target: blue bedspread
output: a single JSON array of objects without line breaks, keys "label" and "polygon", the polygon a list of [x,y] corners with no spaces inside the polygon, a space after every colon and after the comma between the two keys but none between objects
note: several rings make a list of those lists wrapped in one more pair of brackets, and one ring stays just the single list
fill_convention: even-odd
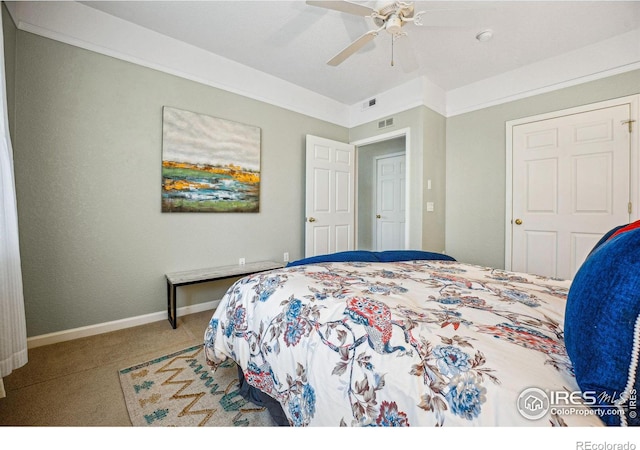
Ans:
[{"label": "blue bedspread", "polygon": [[288,263],[287,267],[297,266],[307,264],[314,264],[328,262],[394,262],[414,260],[441,260],[456,261],[453,257],[445,254],[433,252],[414,250],[390,250],[378,252],[359,250],[347,251],[315,256],[302,259]]}]

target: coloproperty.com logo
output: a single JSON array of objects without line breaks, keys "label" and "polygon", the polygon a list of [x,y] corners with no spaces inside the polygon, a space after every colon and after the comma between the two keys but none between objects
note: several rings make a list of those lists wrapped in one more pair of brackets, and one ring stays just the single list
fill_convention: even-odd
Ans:
[{"label": "coloproperty.com logo", "polygon": [[[626,412],[629,418],[636,418],[638,413],[636,399],[636,393],[633,389],[628,399],[624,404],[624,409],[613,405],[619,396],[611,396],[605,393],[598,394],[594,391],[546,391],[535,386],[522,391],[517,400],[517,409],[524,418],[531,420],[536,420],[540,419],[549,413],[553,415],[620,415]],[[589,407],[597,405],[597,411]]]}]

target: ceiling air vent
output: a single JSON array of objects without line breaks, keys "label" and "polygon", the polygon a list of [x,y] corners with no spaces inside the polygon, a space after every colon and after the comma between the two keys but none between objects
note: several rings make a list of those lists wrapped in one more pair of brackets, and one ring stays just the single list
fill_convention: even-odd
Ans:
[{"label": "ceiling air vent", "polygon": [[362,110],[365,110],[372,107],[376,105],[376,100],[377,99],[373,98],[369,100],[364,102],[362,105]]},{"label": "ceiling air vent", "polygon": [[378,124],[378,129],[386,128],[394,125],[394,119],[392,118],[387,118],[387,119],[379,121]]}]

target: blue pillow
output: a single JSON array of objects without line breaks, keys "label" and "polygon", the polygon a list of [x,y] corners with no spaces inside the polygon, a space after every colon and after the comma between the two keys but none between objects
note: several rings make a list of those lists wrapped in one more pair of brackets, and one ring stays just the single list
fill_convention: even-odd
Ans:
[{"label": "blue pillow", "polygon": [[409,261],[412,260],[442,260],[455,261],[454,258],[446,254],[415,250],[387,250],[389,251],[377,252],[376,255],[381,262]]},{"label": "blue pillow", "polygon": [[[637,367],[640,356],[640,227],[615,236],[595,248],[579,269],[570,287],[567,299],[564,324],[566,349],[574,368],[577,382],[581,390],[598,399],[597,404],[592,406],[606,425],[640,425],[639,411],[640,405],[635,406],[635,395],[640,389],[640,378]],[[612,414],[611,410],[616,402],[626,409],[622,415]],[[631,402],[626,397],[631,393]]]},{"label": "blue pillow", "polygon": [[625,227],[625,225],[622,225],[615,227],[602,236],[599,241],[598,241],[590,252],[589,255],[590,255],[598,248],[608,240],[614,233],[620,229]]}]

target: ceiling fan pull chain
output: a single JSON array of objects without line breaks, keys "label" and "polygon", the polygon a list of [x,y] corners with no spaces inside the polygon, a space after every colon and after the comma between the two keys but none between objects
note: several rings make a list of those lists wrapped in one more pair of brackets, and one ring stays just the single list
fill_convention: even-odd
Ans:
[{"label": "ceiling fan pull chain", "polygon": [[392,37],[391,42],[391,65],[393,68],[394,64],[394,43],[395,39],[393,35]]},{"label": "ceiling fan pull chain", "polygon": [[391,35],[392,42],[391,49],[391,66],[394,66],[394,44],[396,40],[408,35],[407,34],[406,32],[401,32],[399,33],[395,33]]}]

